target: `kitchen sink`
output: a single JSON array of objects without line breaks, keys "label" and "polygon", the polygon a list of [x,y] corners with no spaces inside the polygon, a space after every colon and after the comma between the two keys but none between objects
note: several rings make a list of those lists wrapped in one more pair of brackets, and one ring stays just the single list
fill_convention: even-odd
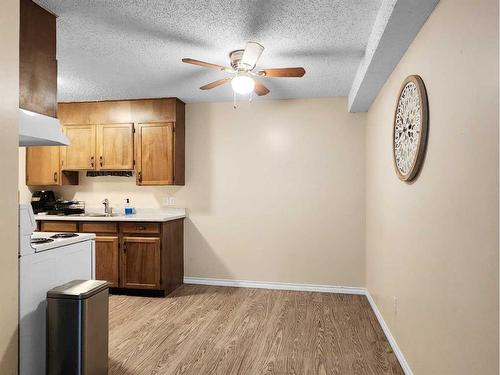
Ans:
[{"label": "kitchen sink", "polygon": [[112,213],[113,214],[97,213],[86,213],[80,216],[91,217],[114,217],[121,216],[120,214]]}]

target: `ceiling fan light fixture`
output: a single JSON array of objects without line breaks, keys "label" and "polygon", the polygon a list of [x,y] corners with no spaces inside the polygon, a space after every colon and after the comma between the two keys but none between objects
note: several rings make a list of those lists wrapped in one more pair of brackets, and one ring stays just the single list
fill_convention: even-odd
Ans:
[{"label": "ceiling fan light fixture", "polygon": [[230,64],[231,68],[224,66],[190,58],[183,58],[182,62],[231,74],[231,77],[222,78],[204,85],[199,88],[202,90],[210,90],[220,86],[226,83],[231,82],[233,93],[233,98],[235,102],[237,94],[242,95],[249,95],[251,101],[253,92],[260,97],[267,95],[270,91],[260,80],[265,78],[292,77],[303,77],[306,70],[302,67],[273,68],[254,71],[254,70],[265,48],[259,42],[247,42],[245,49],[240,49],[234,50],[229,53]]},{"label": "ceiling fan light fixture", "polygon": [[245,95],[249,94],[254,90],[255,86],[255,82],[253,78],[246,74],[237,74],[231,81],[231,85],[234,92],[241,95]]}]

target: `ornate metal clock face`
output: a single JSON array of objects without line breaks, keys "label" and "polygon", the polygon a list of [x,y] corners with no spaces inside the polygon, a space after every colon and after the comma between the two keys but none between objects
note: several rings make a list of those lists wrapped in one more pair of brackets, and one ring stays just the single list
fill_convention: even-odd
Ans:
[{"label": "ornate metal clock face", "polygon": [[428,123],[428,108],[426,91],[422,79],[418,76],[409,76],[403,83],[399,96],[396,108],[394,120],[393,139],[393,147],[394,161],[396,172],[401,180],[409,182],[417,176],[422,164],[425,153]]}]

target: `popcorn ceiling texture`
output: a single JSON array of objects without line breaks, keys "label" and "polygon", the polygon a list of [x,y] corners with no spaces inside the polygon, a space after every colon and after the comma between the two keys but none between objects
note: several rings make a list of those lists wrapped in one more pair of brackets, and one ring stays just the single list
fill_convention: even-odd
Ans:
[{"label": "popcorn ceiling texture", "polygon": [[195,1],[177,0],[170,1],[152,0],[148,1],[116,0],[39,0],[38,3],[58,15],[58,38],[59,100],[93,100],[150,97],[176,96],[187,102],[232,100],[231,85],[225,85],[207,92],[197,89],[202,85],[225,76],[225,73],[183,64],[180,58],[189,57],[225,65],[229,65],[228,54],[233,49],[243,48],[248,40],[261,42],[266,48],[256,68],[296,66],[304,66],[307,72],[302,79],[264,79],[271,92],[266,99],[347,96],[365,49],[382,0],[199,0]]}]

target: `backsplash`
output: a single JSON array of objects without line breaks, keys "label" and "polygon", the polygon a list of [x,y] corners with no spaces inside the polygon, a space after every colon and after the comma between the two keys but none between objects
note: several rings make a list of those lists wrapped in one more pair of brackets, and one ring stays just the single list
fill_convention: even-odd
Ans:
[{"label": "backsplash", "polygon": [[[80,182],[78,186],[72,186],[56,187],[53,189],[58,197],[65,199],[73,199],[85,201],[86,207],[101,207],[103,199],[107,198],[111,205],[115,210],[123,208],[126,199],[129,198],[132,206],[136,208],[162,208],[168,206],[163,202],[170,197],[176,197],[177,193],[184,187],[166,186],[137,186],[135,182],[135,177],[116,177],[112,176],[98,177],[86,177],[84,172],[80,172]],[[176,200],[175,206],[184,207],[184,205]]]},{"label": "backsplash", "polygon": [[[175,205],[168,205],[168,207],[186,207],[188,202],[182,196],[181,191],[187,187],[179,186],[137,186],[135,182],[135,176],[129,177],[104,176],[96,177],[87,177],[85,172],[80,172],[79,177],[80,184],[76,186],[52,187],[44,187],[45,190],[53,190],[57,197],[70,200],[74,199],[84,201],[87,207],[95,208],[102,207],[102,200],[106,198],[110,201],[110,206],[117,210],[122,210],[126,198],[131,199],[131,205],[136,208],[154,208],[158,209],[167,207],[167,199],[173,197],[175,201]],[[31,191],[42,190],[35,187],[28,188],[25,184],[25,148],[19,148],[19,161],[20,165],[19,174],[19,201],[22,203],[29,203],[31,199]]]}]

